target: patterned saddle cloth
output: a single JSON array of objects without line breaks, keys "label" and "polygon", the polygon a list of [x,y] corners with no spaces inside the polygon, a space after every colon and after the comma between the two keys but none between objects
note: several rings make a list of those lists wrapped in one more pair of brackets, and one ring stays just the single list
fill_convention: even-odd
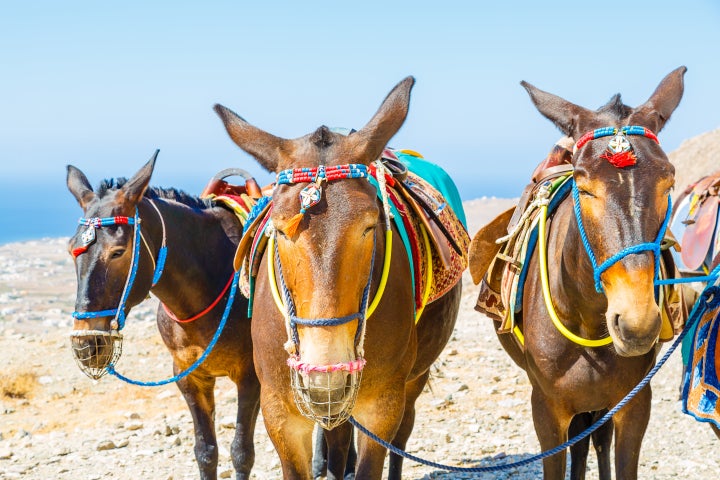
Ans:
[{"label": "patterned saddle cloth", "polygon": [[[539,216],[542,210],[536,200],[542,184],[550,181],[552,185],[548,206],[547,230],[552,227],[553,214],[562,201],[572,201],[569,195],[571,189],[572,167],[568,162],[570,154],[563,145],[556,145],[533,175],[533,180],[524,191],[516,208],[503,213],[476,234],[470,248],[470,270],[475,282],[481,285],[475,309],[500,322],[498,333],[512,333],[518,326],[522,330],[522,303],[525,280],[528,272],[527,266],[537,245]],[[684,323],[683,299],[681,289],[673,285],[665,285],[659,291],[663,323],[660,335],[660,341],[669,341],[681,330]],[[668,251],[663,251],[661,262],[661,277],[666,278],[668,273],[676,271],[672,256]],[[670,238],[667,243],[668,249],[675,241]],[[496,240],[502,237],[504,241],[497,245]],[[515,336],[523,348],[519,334]]]},{"label": "patterned saddle cloth", "polygon": [[[459,281],[467,265],[467,253],[470,240],[465,224],[464,210],[458,193],[449,176],[439,167],[423,159],[420,155],[413,151],[385,149],[381,158],[393,175],[386,175],[386,184],[394,223],[402,239],[411,264],[416,309],[420,309],[445,294]],[[248,213],[242,237],[235,257],[234,268],[241,271],[240,290],[250,301],[248,314],[252,316],[252,304],[255,280],[259,270],[261,258],[267,244],[266,230],[272,209],[271,196],[261,196],[255,203]],[[415,170],[423,171],[430,179],[418,175]],[[423,301],[425,292],[429,292],[427,301]]]},{"label": "patterned saddle cloth", "polygon": [[[682,408],[683,412],[702,422],[711,422],[720,429],[720,381],[719,377],[720,367],[720,304],[714,308],[707,310],[698,323],[693,335],[687,335],[690,340],[688,356],[683,374],[682,397]],[[715,295],[720,294],[720,287],[708,287],[716,289]]]},{"label": "patterned saddle cloth", "polygon": [[719,213],[720,197],[720,170],[701,179],[688,187],[679,198],[670,228],[675,236],[681,239],[682,250],[680,254],[675,257],[681,272],[691,274],[704,274],[709,270],[720,253],[720,217]]}]

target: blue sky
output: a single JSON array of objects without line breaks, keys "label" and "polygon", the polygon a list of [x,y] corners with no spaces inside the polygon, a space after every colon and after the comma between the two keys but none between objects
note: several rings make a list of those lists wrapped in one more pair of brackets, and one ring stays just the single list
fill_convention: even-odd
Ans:
[{"label": "blue sky", "polygon": [[197,193],[217,170],[238,165],[268,182],[270,178],[229,140],[211,105],[222,103],[258,126],[280,136],[299,137],[322,125],[360,127],[371,117],[388,91],[407,74],[416,78],[408,121],[390,145],[418,150],[455,177],[464,200],[484,195],[517,196],[533,168],[560,135],[553,125],[537,113],[519,83],[522,79],[578,104],[596,109],[618,91],[632,107],[645,101],[665,75],[682,64],[688,67],[684,100],[659,138],[667,151],[672,151],[685,139],[719,127],[720,97],[716,90],[720,77],[720,4],[713,0],[609,2],[548,1],[538,2],[417,1],[297,2],[73,1],[6,2],[0,21],[0,159],[0,214],[6,227],[0,241],[71,234],[80,211],[65,187],[65,166],[70,162],[85,171],[94,185],[103,178],[132,175],[157,148],[161,150],[153,183]]}]

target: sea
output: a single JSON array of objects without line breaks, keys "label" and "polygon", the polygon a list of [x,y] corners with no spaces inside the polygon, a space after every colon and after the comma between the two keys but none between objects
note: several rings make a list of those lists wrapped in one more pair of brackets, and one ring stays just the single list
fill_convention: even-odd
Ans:
[{"label": "sea", "polygon": [[[44,180],[32,182],[0,180],[0,244],[49,238],[68,237],[76,232],[78,218],[82,217],[82,211],[65,184],[65,178],[59,178],[54,181]],[[487,196],[506,198],[518,197],[524,183],[510,179],[496,179],[470,178],[461,176],[456,178],[457,186],[463,200],[470,200]],[[170,181],[158,186],[167,187],[176,186],[191,194],[199,194],[204,186],[204,182],[189,182],[186,178],[176,182]]]}]

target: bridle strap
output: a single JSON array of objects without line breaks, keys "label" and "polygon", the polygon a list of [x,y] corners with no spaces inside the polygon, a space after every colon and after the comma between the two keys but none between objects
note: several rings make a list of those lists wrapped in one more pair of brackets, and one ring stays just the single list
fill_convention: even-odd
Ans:
[{"label": "bridle strap", "polygon": [[[159,209],[152,200],[147,199],[158,214],[162,229],[162,242],[158,254],[158,258],[156,262],[141,232],[139,211],[136,206],[134,217],[119,216],[111,217],[102,217],[80,218],[78,223],[95,229],[108,226],[119,225],[133,225],[134,229],[133,238],[133,248],[130,268],[118,308],[91,312],[72,312],[73,319],[80,320],[110,316],[115,316],[112,328],[120,330],[124,327],[126,317],[125,308],[126,302],[135,280],[139,264],[140,250],[140,243],[144,243],[155,266],[152,281],[151,288],[156,285],[163,273],[167,255],[166,236],[166,231],[164,219]],[[85,241],[85,245],[74,250],[72,255],[76,257],[85,252],[94,241],[94,233],[91,241]]]}]

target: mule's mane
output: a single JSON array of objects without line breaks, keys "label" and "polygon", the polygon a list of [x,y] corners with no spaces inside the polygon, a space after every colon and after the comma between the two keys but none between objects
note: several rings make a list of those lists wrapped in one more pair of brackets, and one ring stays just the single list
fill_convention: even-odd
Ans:
[{"label": "mule's mane", "polygon": [[600,113],[606,113],[616,117],[617,120],[622,120],[626,118],[631,114],[633,109],[623,103],[621,98],[621,94],[617,93],[603,106],[597,111]]},{"label": "mule's mane", "polygon": [[[215,207],[215,202],[209,199],[202,199],[175,188],[149,187],[144,194],[145,197],[151,199],[163,199],[176,201],[192,208],[205,209]],[[106,179],[101,182],[97,190],[97,195],[101,198],[109,192],[118,190],[127,183],[128,179],[123,177],[112,179]]]}]

